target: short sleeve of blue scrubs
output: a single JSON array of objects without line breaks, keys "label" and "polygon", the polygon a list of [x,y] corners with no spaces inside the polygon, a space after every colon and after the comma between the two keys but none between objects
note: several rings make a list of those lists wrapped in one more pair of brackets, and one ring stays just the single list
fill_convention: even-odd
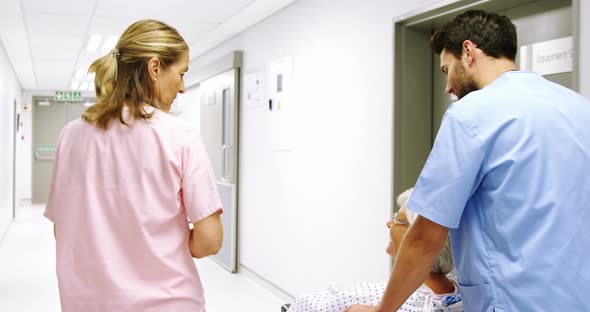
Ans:
[{"label": "short sleeve of blue scrubs", "polygon": [[422,171],[407,205],[409,209],[434,222],[449,228],[458,228],[463,211],[470,196],[474,193],[482,179],[480,171],[484,156],[482,145],[470,124],[463,120],[453,112],[452,106],[445,114],[430,155]]}]

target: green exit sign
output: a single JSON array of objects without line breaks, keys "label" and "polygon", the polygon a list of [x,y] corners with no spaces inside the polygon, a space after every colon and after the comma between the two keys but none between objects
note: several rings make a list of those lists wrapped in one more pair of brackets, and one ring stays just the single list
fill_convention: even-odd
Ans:
[{"label": "green exit sign", "polygon": [[54,100],[59,101],[81,101],[82,99],[82,92],[80,91],[56,91],[54,96]]}]

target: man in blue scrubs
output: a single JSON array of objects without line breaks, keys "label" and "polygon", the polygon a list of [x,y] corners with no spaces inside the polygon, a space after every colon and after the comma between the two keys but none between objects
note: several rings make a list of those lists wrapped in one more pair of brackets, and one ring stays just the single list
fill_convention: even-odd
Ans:
[{"label": "man in blue scrubs", "polygon": [[430,46],[440,55],[442,72],[447,76],[447,91],[460,99],[448,108],[430,155],[421,173],[407,207],[420,215],[404,238],[384,297],[378,307],[354,306],[347,311],[396,311],[414,289],[421,284],[441,248],[450,229],[455,262],[466,311],[587,311],[590,279],[590,103],[575,92],[546,80],[536,73],[516,71],[515,59],[517,44],[515,27],[507,17],[481,11],[469,11],[458,16],[433,35]]}]

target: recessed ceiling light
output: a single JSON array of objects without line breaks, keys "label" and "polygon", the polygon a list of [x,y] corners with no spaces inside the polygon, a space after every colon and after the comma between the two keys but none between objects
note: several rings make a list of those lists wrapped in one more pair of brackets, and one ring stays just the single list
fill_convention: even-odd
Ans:
[{"label": "recessed ceiling light", "polygon": [[79,86],[79,90],[87,90],[89,85],[89,82],[85,81],[81,82]]},{"label": "recessed ceiling light", "polygon": [[102,36],[98,35],[92,35],[88,41],[86,48],[86,51],[90,53],[94,53],[98,51],[97,50],[102,40]]},{"label": "recessed ceiling light", "polygon": [[77,79],[81,80],[85,78],[86,74],[85,70],[81,68],[77,70],[75,75],[75,79]]}]

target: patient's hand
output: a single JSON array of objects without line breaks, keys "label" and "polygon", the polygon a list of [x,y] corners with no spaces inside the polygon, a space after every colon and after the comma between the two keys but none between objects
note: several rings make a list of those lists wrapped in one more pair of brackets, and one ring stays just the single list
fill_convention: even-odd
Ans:
[{"label": "patient's hand", "polygon": [[377,311],[377,307],[365,305],[352,305],[352,306],[348,308],[345,312],[375,312]]}]

